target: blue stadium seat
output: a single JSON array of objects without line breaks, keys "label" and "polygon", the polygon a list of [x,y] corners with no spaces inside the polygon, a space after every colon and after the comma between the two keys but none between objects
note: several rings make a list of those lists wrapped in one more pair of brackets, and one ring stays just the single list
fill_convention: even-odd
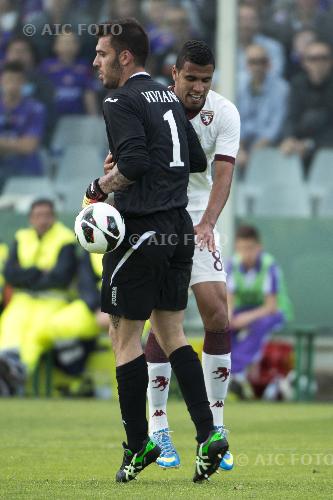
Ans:
[{"label": "blue stadium seat", "polygon": [[292,217],[311,217],[311,210],[309,198],[307,192],[302,184],[300,184],[297,189],[297,185],[289,185],[273,183],[275,184],[267,184],[259,197],[255,201],[253,214],[257,216],[269,216]]},{"label": "blue stadium seat", "polygon": [[104,119],[103,118],[95,116],[74,115],[72,116],[66,116],[60,119],[59,123],[57,125],[51,144],[51,150],[57,154],[63,154],[66,149],[71,146],[84,144],[93,146],[105,154],[108,150]]}]

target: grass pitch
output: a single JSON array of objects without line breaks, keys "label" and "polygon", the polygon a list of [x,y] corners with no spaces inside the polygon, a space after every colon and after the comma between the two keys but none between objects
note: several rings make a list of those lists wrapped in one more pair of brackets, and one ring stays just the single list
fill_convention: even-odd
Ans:
[{"label": "grass pitch", "polygon": [[226,422],[231,431],[229,439],[236,461],[235,470],[214,475],[210,482],[198,485],[191,482],[193,476],[195,447],[193,426],[182,402],[169,402],[170,425],[174,431],[173,438],[181,457],[182,465],[180,469],[165,471],[152,464],[139,476],[138,480],[128,484],[116,484],[114,480],[115,473],[122,459],[121,442],[124,438],[117,403],[99,401],[29,400],[1,400],[0,405],[0,499],[97,499],[102,498],[145,499],[212,498],[309,499],[324,499],[333,498],[333,405],[240,403],[226,404]]}]

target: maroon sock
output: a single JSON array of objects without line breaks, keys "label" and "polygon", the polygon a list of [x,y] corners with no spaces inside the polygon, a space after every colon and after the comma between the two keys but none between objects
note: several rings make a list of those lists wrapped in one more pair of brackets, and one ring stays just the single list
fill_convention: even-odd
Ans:
[{"label": "maroon sock", "polygon": [[205,335],[203,347],[203,350],[206,354],[215,355],[227,354],[231,352],[231,336],[229,328],[225,328],[227,329],[221,331],[217,331],[205,330]]},{"label": "maroon sock", "polygon": [[169,360],[160,346],[153,331],[151,330],[148,337],[146,345],[145,350],[146,361],[152,363],[165,363],[169,362]]}]

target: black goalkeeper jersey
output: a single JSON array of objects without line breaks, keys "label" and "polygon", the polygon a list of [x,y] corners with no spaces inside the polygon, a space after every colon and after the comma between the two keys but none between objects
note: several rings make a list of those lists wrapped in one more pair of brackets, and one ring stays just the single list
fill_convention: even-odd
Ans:
[{"label": "black goalkeeper jersey", "polygon": [[139,74],[132,77],[121,87],[115,90],[104,100],[103,110],[110,150],[120,172],[127,178],[135,182],[122,191],[115,192],[115,205],[122,215],[135,217],[188,206],[187,189],[190,172],[200,172],[206,170],[207,160],[195,131],[186,117],[182,104],[174,93],[145,74]]}]

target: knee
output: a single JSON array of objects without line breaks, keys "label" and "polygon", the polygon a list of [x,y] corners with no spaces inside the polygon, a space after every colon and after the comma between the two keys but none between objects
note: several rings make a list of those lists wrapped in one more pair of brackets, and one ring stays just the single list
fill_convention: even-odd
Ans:
[{"label": "knee", "polygon": [[159,345],[167,357],[176,349],[185,345],[188,343],[185,336],[183,329],[178,329],[180,330],[176,330],[171,334],[166,336],[162,335],[157,335]]},{"label": "knee", "polygon": [[224,331],[229,328],[228,313],[226,304],[220,303],[218,307],[211,309],[207,314],[203,314],[202,317],[203,323],[206,330],[219,331]]}]

